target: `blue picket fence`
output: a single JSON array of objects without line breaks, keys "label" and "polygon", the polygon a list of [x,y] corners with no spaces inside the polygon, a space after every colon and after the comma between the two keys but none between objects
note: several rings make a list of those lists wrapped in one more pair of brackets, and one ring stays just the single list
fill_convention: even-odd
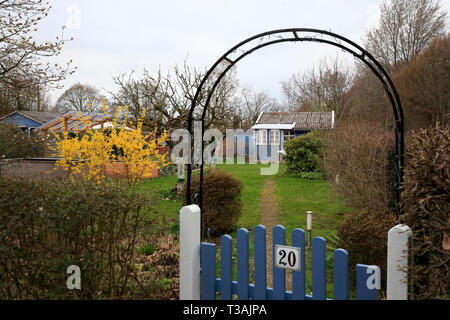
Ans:
[{"label": "blue picket fence", "polygon": [[[305,232],[301,229],[292,230],[291,246],[300,248],[300,271],[292,271],[292,291],[286,291],[286,271],[275,267],[275,254],[273,254],[273,288],[267,288],[266,251],[266,228],[261,225],[255,227],[253,236],[254,246],[254,283],[250,285],[249,276],[249,232],[246,228],[237,231],[237,280],[233,280],[232,238],[228,235],[222,236],[220,246],[220,279],[216,275],[216,244],[201,243],[201,300],[215,300],[219,292],[221,300],[231,300],[235,294],[238,300],[327,300],[326,287],[327,280],[326,269],[326,240],[318,236],[312,240],[312,295],[307,295],[305,289]],[[348,252],[343,249],[334,250],[333,263],[334,300],[345,300],[349,299],[348,290]],[[374,266],[358,264],[356,270],[356,292],[356,298],[360,300],[377,300],[378,292],[375,285],[371,285],[375,278]],[[277,245],[286,245],[285,228],[279,224],[273,228],[273,249]]]}]

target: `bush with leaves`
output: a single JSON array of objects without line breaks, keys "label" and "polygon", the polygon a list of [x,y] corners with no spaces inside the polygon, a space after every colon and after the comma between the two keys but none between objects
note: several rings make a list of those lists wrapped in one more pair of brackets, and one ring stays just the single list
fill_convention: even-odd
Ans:
[{"label": "bush with leaves", "polygon": [[18,126],[4,122],[0,122],[0,159],[28,158],[33,157],[37,157],[42,156],[43,152],[43,137],[38,133],[33,133],[29,138]]},{"label": "bush with leaves", "polygon": [[401,218],[413,231],[412,246],[410,252],[413,258],[413,262],[409,269],[409,275],[413,289],[412,298],[419,299],[448,299],[450,288],[450,241],[449,237],[450,233],[450,130],[448,126],[444,127],[437,125],[433,128],[417,130],[410,133],[408,139],[406,158],[405,177],[403,187],[403,202],[405,215]]},{"label": "bush with leaves", "polygon": [[[128,187],[113,183],[86,181],[77,183],[57,180],[30,181],[19,179],[0,179],[0,299],[111,299],[144,297],[142,289],[137,282],[135,267],[136,261],[135,246],[142,228],[143,216],[147,210],[148,202],[145,196],[135,192]],[[81,290],[68,290],[66,284],[68,276],[66,270],[69,265],[78,265],[81,270]]]},{"label": "bush with leaves", "polygon": [[321,154],[321,150],[323,143],[320,133],[316,131],[312,131],[305,135],[300,136],[285,142],[284,147],[285,153],[286,151],[285,159],[287,167],[286,173],[288,174],[301,175],[305,173],[320,171],[319,170],[322,158]]},{"label": "bush with leaves", "polygon": [[[220,235],[231,232],[235,227],[242,213],[242,207],[241,192],[243,187],[241,182],[229,174],[218,170],[213,173],[206,173],[203,179],[203,193],[202,204],[203,208],[201,222],[203,236],[210,229],[211,235]],[[200,184],[200,176],[194,176],[191,186],[191,190],[192,202],[195,203],[195,196],[199,194]]]}]

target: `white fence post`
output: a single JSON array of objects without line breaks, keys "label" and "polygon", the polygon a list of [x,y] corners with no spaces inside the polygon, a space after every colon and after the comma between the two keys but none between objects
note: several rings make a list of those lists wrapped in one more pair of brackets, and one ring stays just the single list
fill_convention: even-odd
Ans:
[{"label": "white fence post", "polygon": [[180,297],[179,295],[180,300],[200,300],[200,243],[201,239],[200,234],[200,215],[201,217],[200,209],[196,204],[183,207],[180,211]]},{"label": "white fence post", "polygon": [[407,225],[399,224],[389,230],[388,237],[387,262],[387,300],[407,300],[408,296],[408,280],[407,276],[409,239],[412,234],[411,230]]}]

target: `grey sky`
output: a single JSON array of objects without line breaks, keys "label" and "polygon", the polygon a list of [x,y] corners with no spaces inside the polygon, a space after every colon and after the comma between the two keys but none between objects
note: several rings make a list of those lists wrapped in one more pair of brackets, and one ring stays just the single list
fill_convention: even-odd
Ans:
[{"label": "grey sky", "polygon": [[[170,70],[174,64],[181,64],[188,57],[188,63],[200,67],[210,67],[220,56],[237,43],[255,34],[274,29],[298,27],[306,27],[330,30],[362,45],[365,32],[377,22],[380,0],[299,0],[295,1],[237,0],[184,0],[149,1],[139,0],[115,1],[109,0],[53,0],[50,13],[40,26],[37,37],[46,40],[54,39],[59,33],[61,26],[66,25],[65,36],[76,38],[64,46],[63,53],[56,60],[63,63],[71,59],[79,70],[63,82],[66,89],[76,82],[87,83],[102,89],[116,90],[111,76],[134,70],[139,74],[143,67],[155,72],[160,66],[163,71]],[[267,47],[247,57],[237,65],[238,77],[241,85],[260,90],[267,90],[275,97],[280,98],[280,81],[301,70],[306,70],[323,57],[336,55],[337,50],[327,45],[300,43]],[[450,0],[441,1],[442,6],[448,11],[450,7]],[[54,99],[63,91],[53,90],[51,95]]]}]

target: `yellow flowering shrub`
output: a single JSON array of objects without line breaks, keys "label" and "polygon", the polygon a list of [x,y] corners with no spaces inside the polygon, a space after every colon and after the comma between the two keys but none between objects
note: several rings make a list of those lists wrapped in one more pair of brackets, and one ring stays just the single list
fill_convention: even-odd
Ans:
[{"label": "yellow flowering shrub", "polygon": [[[120,176],[124,175],[130,184],[142,179],[152,177],[152,172],[169,163],[166,158],[166,154],[159,154],[158,145],[167,140],[166,130],[157,138],[157,128],[146,134],[142,131],[145,110],[135,125],[128,121],[128,107],[126,106],[124,112],[124,119],[119,123],[118,118],[122,108],[118,106],[110,128],[101,130],[93,128],[94,120],[88,116],[84,117],[79,114],[76,119],[81,123],[77,126],[75,121],[71,133],[61,124],[61,134],[51,131],[56,139],[56,147],[52,148],[58,158],[62,158],[56,162],[55,168],[61,167],[70,173],[70,177],[79,176],[88,179],[101,179],[105,177],[107,172],[113,172]],[[106,118],[107,111],[105,104],[103,110]]]}]

